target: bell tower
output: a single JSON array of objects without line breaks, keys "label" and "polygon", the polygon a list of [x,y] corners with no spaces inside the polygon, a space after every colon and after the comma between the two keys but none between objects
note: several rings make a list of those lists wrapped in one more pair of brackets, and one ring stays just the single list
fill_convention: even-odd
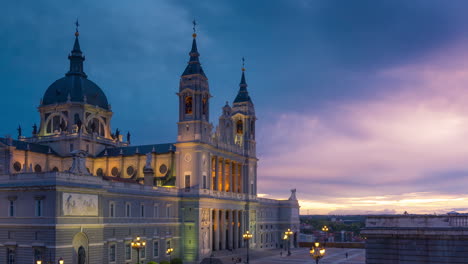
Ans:
[{"label": "bell tower", "polygon": [[199,59],[200,54],[199,53],[197,47],[195,27],[196,23],[194,21],[194,30],[191,50],[189,54],[190,58],[188,64],[183,73],[180,80],[179,92],[177,94],[179,98],[179,105],[178,142],[199,141],[208,143],[212,127],[209,121],[209,101],[211,96],[209,90],[208,80],[201,66]]},{"label": "bell tower", "polygon": [[[234,142],[239,145],[243,147],[248,156],[256,157],[255,127],[256,119],[254,105],[248,93],[247,89],[247,85],[245,77],[245,69],[243,66],[242,71],[241,80],[239,86],[239,91],[233,103],[232,112],[232,120],[234,128],[233,132],[234,134]],[[244,58],[243,63],[244,65]]]}]

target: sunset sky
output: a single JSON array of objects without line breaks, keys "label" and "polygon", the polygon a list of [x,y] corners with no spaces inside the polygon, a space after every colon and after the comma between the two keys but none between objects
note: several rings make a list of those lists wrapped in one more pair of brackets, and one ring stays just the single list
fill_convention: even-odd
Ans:
[{"label": "sunset sky", "polygon": [[211,94],[211,120],[215,125],[226,101],[233,102],[238,89],[242,56],[246,58],[246,76],[258,119],[257,150],[259,159],[258,178],[259,194],[269,198],[288,198],[291,188],[296,188],[302,214],[425,213],[468,212],[468,15],[468,1],[393,0],[389,1],[280,0],[266,1],[184,1],[166,0],[113,1],[107,0],[61,1],[46,0],[42,1],[7,1],[1,5],[4,12],[0,18],[0,65],[1,95],[0,136],[15,135],[19,123],[30,136],[32,124],[40,122],[37,107],[47,87],[68,70],[67,56],[73,45],[75,19],[79,17],[81,47],[86,57],[85,73],[105,91],[114,112],[112,127],[124,132],[131,131],[134,144],[166,143],[176,141],[177,97],[179,78],[186,65],[191,44],[192,20],[198,20],[198,46],[204,71],[209,79]]}]

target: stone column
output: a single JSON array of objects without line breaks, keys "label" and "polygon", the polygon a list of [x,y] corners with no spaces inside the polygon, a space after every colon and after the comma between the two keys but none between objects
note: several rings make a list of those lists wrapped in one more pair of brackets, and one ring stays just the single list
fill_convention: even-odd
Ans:
[{"label": "stone column", "polygon": [[243,193],[244,191],[244,186],[243,188],[244,182],[242,179],[242,166],[241,164],[237,164],[237,176],[239,187],[238,186],[239,190],[239,193]]},{"label": "stone column", "polygon": [[219,249],[219,215],[219,211],[216,209],[214,209],[213,212],[214,224],[213,222],[214,228],[213,227],[214,236],[214,250],[218,251]]},{"label": "stone column", "polygon": [[222,171],[221,169],[222,180],[221,187],[221,191],[225,192],[226,181],[225,172],[225,159],[222,159],[221,163]]},{"label": "stone column", "polygon": [[218,170],[219,172],[218,160],[218,156],[216,156],[214,157],[215,165],[215,179],[213,185],[213,190],[218,190],[219,188],[218,184],[219,182],[219,177]]},{"label": "stone column", "polygon": [[226,225],[225,216],[225,212],[224,210],[220,210],[220,249],[222,250],[226,249]]},{"label": "stone column", "polygon": [[230,170],[229,161],[225,159],[223,164],[224,166],[224,190],[225,192],[229,192],[229,188],[230,182],[229,183],[230,174]]},{"label": "stone column", "polygon": [[228,212],[227,210],[228,216],[228,243],[229,241],[228,247],[231,251],[233,248],[233,216],[233,212],[234,211],[230,210]]},{"label": "stone column", "polygon": [[233,220],[234,224],[233,229],[233,249],[237,249],[239,245],[239,225],[238,210],[234,210],[233,213]]},{"label": "stone column", "polygon": [[237,187],[236,183],[237,185],[236,176],[237,178],[235,167],[235,163],[233,160],[231,163],[231,176],[232,180],[231,189],[232,192],[237,193]]}]

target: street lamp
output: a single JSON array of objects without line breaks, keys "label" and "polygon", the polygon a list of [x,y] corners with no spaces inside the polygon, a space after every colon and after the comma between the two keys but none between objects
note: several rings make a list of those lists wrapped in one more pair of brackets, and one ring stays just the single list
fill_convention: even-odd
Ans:
[{"label": "street lamp", "polygon": [[288,254],[286,255],[290,256],[291,255],[290,246],[290,236],[291,236],[295,233],[288,228],[287,231],[284,232],[285,236],[285,240],[287,241],[287,246]]},{"label": "street lamp", "polygon": [[60,264],[64,264],[64,261],[62,257],[58,260],[58,263]]},{"label": "street lamp", "polygon": [[42,264],[42,260],[38,260],[37,259],[36,264]]},{"label": "street lamp", "polygon": [[325,233],[324,243],[327,242],[328,242],[328,236],[327,231],[328,233],[329,229],[326,225],[324,226],[323,226],[321,230]]},{"label": "street lamp", "polygon": [[249,240],[253,237],[253,233],[252,235],[247,229],[246,233],[243,234],[243,239],[246,240],[247,246],[247,259],[246,263],[249,264]]},{"label": "street lamp", "polygon": [[137,250],[137,263],[139,264],[140,262],[140,249],[144,249],[146,245],[146,241],[141,241],[141,239],[138,235],[135,240],[131,242],[131,247]]},{"label": "street lamp", "polygon": [[325,253],[325,249],[322,245],[321,247],[319,242],[315,242],[313,246],[310,250],[310,254],[312,258],[316,260],[316,264],[318,264],[320,259],[324,257]]},{"label": "street lamp", "polygon": [[169,248],[166,250],[166,254],[169,255],[169,263],[171,260],[171,255],[174,250],[173,248]]}]

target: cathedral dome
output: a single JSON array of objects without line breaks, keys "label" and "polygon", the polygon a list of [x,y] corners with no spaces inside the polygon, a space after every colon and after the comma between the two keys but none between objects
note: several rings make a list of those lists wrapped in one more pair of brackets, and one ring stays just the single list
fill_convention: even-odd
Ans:
[{"label": "cathedral dome", "polygon": [[89,80],[83,75],[77,75],[71,74],[57,80],[52,84],[49,87],[46,91],[43,97],[42,104],[43,106],[47,105],[65,103],[69,101],[86,103],[91,105],[100,107],[109,111],[109,107],[107,98],[103,91],[93,82]]},{"label": "cathedral dome", "polygon": [[87,79],[87,76],[84,72],[83,67],[84,57],[81,50],[78,38],[79,34],[77,29],[75,35],[75,40],[73,48],[68,57],[70,61],[70,69],[63,78],[56,80],[46,91],[42,100],[42,106],[70,102],[78,102],[85,103],[103,108],[110,111],[107,98],[103,91],[93,82]]}]

